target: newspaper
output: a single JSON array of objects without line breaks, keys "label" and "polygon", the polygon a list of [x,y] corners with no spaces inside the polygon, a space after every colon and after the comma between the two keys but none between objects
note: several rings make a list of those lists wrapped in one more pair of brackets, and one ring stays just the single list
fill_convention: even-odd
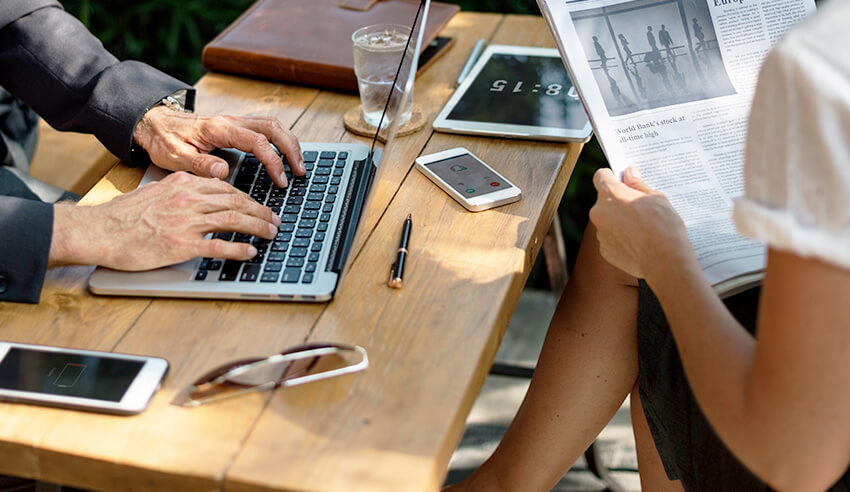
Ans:
[{"label": "newspaper", "polygon": [[814,0],[538,0],[612,169],[619,175],[630,165],[637,166],[648,184],[666,194],[684,221],[704,274],[720,295],[730,295],[759,281],[767,259],[764,244],[739,236],[732,219],[732,201],[743,193],[743,158],[748,116],[760,66],[769,49],[791,28],[815,10]]}]

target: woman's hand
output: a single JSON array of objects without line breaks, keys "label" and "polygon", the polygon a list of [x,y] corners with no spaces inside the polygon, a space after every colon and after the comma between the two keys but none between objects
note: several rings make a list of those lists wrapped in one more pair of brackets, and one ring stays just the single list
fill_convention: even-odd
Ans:
[{"label": "woman's hand", "polygon": [[695,254],[687,236],[685,225],[666,197],[643,182],[635,168],[629,167],[624,174],[624,181],[620,182],[610,169],[600,169],[594,176],[593,182],[598,192],[597,202],[590,212],[590,218],[596,228],[601,254],[608,262],[634,277],[648,279],[672,266],[696,262]]},{"label": "woman's hand", "polygon": [[294,175],[305,175],[305,168],[298,141],[292,133],[283,128],[276,118],[266,117],[201,116],[175,111],[163,106],[157,106],[147,112],[137,126],[134,136],[135,142],[147,151],[153,163],[162,168],[173,171],[187,171],[203,177],[226,178],[229,171],[226,161],[208,153],[217,148],[233,148],[252,153],[263,163],[274,183],[281,188],[288,185],[282,161],[272,147],[272,143],[286,157]]}]

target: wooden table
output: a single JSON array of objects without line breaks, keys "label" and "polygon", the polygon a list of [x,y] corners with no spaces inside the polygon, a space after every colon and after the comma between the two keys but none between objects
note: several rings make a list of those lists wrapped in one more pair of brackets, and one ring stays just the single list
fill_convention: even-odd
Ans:
[{"label": "wooden table", "polygon": [[[427,130],[399,139],[395,157],[405,164],[406,177],[329,304],[309,304],[94,297],[87,292],[86,282],[92,268],[63,268],[49,272],[39,306],[0,303],[0,339],[165,357],[172,370],[146,413],[128,418],[13,404],[0,404],[0,473],[95,489],[114,490],[438,490],[444,478],[448,461],[461,436],[465,419],[480,389],[575,164],[581,146],[447,135]],[[176,394],[201,373],[235,358],[269,354],[304,341],[334,341],[360,344],[367,348],[372,366],[363,373],[271,393],[255,394],[192,410],[171,405]],[[355,96],[210,73],[198,83],[198,112],[277,116],[304,141],[365,141],[344,131],[341,114],[358,101]],[[455,47],[417,79],[415,99],[432,120],[453,91],[451,84],[476,40],[483,37],[493,43],[552,46],[551,38],[540,17],[461,13],[452,20],[444,33],[457,39]],[[483,213],[470,214],[411,167],[416,155],[465,145],[523,189],[522,201]],[[403,219],[411,211],[416,221],[404,290],[390,290],[385,284]],[[136,187],[142,171],[121,165],[113,169],[83,200],[94,204]]]}]

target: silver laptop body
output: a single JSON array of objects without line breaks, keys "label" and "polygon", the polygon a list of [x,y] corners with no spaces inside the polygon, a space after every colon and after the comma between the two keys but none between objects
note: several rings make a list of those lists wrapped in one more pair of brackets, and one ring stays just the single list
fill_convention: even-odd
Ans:
[{"label": "silver laptop body", "polygon": [[[361,215],[369,215],[372,227],[387,205],[387,190],[396,189],[399,183],[389,182],[401,173],[389,173],[389,167],[401,164],[392,160],[391,148],[398,130],[398,118],[392,117],[386,145],[381,149],[376,136],[371,146],[348,143],[301,143],[310,177],[301,188],[307,188],[301,195],[303,204],[293,222],[293,205],[288,205],[296,187],[294,179],[284,191],[272,186],[267,197],[256,198],[263,203],[274,203],[283,220],[276,240],[268,242],[226,233],[216,233],[226,240],[252,241],[262,252],[262,258],[250,262],[235,262],[212,258],[197,258],[177,265],[144,272],[123,272],[101,267],[96,269],[89,280],[89,288],[95,294],[130,296],[323,302],[330,300],[347,265],[354,259],[347,254],[360,231]],[[383,116],[398,114],[397,102],[406,98],[396,96],[412,91],[430,0],[422,0],[412,27],[409,45],[402,58],[394,88],[395,94],[389,100]],[[231,172],[227,180],[253,195],[254,189],[245,190],[247,171],[257,166],[253,156],[231,149],[217,152],[230,163]],[[139,186],[165,177],[167,172],[151,164]],[[326,186],[318,210],[305,208],[308,194],[317,192]],[[332,204],[328,198],[332,186],[337,187]],[[282,200],[270,202],[274,194],[283,195]],[[311,237],[297,237],[307,235],[307,229],[313,230]]]}]

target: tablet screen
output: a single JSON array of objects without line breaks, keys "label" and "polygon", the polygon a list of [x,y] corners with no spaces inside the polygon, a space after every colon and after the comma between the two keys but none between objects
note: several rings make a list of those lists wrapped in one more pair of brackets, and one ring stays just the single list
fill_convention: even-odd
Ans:
[{"label": "tablet screen", "polygon": [[560,57],[494,53],[449,114],[447,119],[486,123],[535,126],[563,129],[580,129],[585,127],[587,120],[584,109],[571,83]]}]

